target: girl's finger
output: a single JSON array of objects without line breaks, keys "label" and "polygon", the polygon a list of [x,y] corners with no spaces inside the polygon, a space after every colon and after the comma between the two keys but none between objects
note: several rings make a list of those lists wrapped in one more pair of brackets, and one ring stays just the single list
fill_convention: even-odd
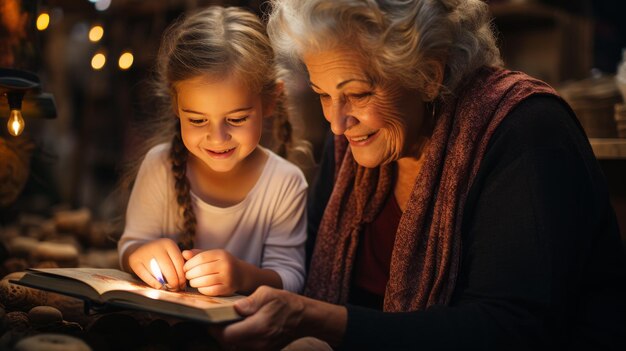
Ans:
[{"label": "girl's finger", "polygon": [[218,261],[214,261],[212,262],[206,262],[192,267],[184,273],[187,280],[191,280],[200,277],[211,275],[220,274],[220,266]]},{"label": "girl's finger", "polygon": [[191,250],[183,250],[182,253],[183,257],[185,260],[189,260],[202,251],[198,249],[193,249]]},{"label": "girl's finger", "polygon": [[221,250],[208,250],[204,251],[196,250],[191,250],[194,251],[194,256],[187,260],[184,265],[184,270],[187,271],[191,270],[194,267],[202,264],[211,262],[219,260],[222,258],[221,254]]},{"label": "girl's finger", "polygon": [[[178,247],[171,247],[167,248],[167,252],[176,272],[177,282],[176,286],[181,289],[185,289],[186,283],[185,272],[183,268],[185,263],[185,260],[183,256]],[[169,284],[172,285],[172,283]]]},{"label": "girl's finger", "polygon": [[218,274],[212,274],[210,275],[205,275],[195,278],[189,280],[189,283],[191,287],[198,288],[210,287],[211,286],[221,284],[223,283],[220,275]]},{"label": "girl's finger", "polygon": [[208,287],[198,288],[198,292],[199,292],[204,295],[211,296],[227,296],[232,294],[231,288],[228,287],[222,284],[216,284],[218,285],[213,285]]},{"label": "girl's finger", "polygon": [[139,264],[135,267],[132,267],[133,270],[138,277],[148,285],[156,289],[160,289],[161,287],[161,283],[154,277],[149,269],[143,264]]},{"label": "girl's finger", "polygon": [[162,259],[157,259],[161,272],[169,287],[173,289],[178,289],[181,285],[177,270],[170,256],[167,256]]}]

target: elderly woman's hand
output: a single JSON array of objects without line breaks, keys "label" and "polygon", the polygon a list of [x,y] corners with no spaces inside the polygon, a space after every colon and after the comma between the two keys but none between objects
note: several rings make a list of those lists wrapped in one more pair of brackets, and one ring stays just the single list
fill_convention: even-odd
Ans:
[{"label": "elderly woman's hand", "polygon": [[245,319],[239,322],[225,326],[212,327],[211,332],[226,348],[260,350],[275,350],[280,349],[296,339],[305,336],[313,336],[333,344],[338,344],[343,336],[347,319],[347,312],[345,307],[330,304],[285,291],[262,286],[247,298],[237,301],[235,305],[237,310]]}]

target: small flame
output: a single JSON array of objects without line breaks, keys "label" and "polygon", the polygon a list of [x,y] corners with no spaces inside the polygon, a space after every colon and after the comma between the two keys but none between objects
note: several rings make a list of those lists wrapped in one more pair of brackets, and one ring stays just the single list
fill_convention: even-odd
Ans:
[{"label": "small flame", "polygon": [[165,284],[165,281],[162,274],[158,264],[155,258],[152,258],[150,262],[150,267],[153,275],[161,284]]},{"label": "small flame", "polygon": [[16,109],[11,109],[9,119],[7,125],[9,133],[14,136],[19,136],[22,132],[24,130],[25,122],[23,118],[20,110]]},{"label": "small flame", "polygon": [[21,126],[18,121],[12,121],[11,126],[11,127],[13,134],[18,135],[20,131],[21,127],[20,129]]}]

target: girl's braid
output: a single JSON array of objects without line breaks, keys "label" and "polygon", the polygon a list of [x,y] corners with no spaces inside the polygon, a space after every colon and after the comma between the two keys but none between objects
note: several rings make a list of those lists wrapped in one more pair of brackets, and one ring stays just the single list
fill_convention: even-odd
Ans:
[{"label": "girl's braid", "polygon": [[196,218],[192,207],[189,182],[186,176],[186,170],[188,155],[188,151],[184,145],[180,133],[180,125],[179,125],[172,141],[170,156],[175,183],[176,198],[182,212],[184,222],[181,235],[179,236],[178,245],[181,250],[193,248],[196,229]]}]

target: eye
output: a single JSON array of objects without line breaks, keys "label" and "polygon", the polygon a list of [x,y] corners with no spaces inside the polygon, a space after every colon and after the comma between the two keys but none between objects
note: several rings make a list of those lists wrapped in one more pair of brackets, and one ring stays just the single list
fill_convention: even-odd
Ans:
[{"label": "eye", "polygon": [[363,92],[365,93],[350,94],[347,96],[351,99],[359,101],[364,100],[367,98],[368,98],[374,94],[371,92]]},{"label": "eye", "polygon": [[249,116],[243,116],[245,117],[235,118],[227,118],[227,122],[232,125],[235,126],[239,126],[246,122],[248,120]]},{"label": "eye", "polygon": [[329,101],[331,99],[329,94],[323,93],[317,93],[317,94],[319,97],[320,101],[325,102]]},{"label": "eye", "polygon": [[197,119],[191,118],[188,119],[188,120],[190,124],[195,125],[200,125],[204,124],[207,120],[208,119],[202,118]]}]

